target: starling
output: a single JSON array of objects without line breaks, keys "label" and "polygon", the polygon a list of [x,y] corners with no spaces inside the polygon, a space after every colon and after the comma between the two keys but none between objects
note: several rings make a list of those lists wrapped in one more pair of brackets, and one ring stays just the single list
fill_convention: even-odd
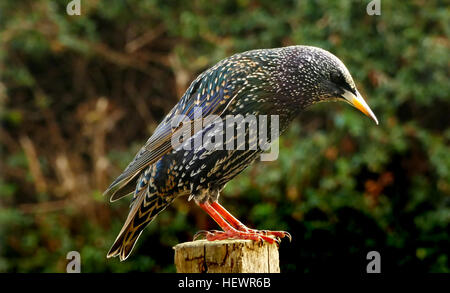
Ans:
[{"label": "starling", "polygon": [[[344,101],[352,105],[374,120],[378,124],[377,119],[358,91],[348,70],[338,58],[326,50],[310,46],[292,46],[280,48],[253,50],[233,55],[221,61],[198,76],[189,87],[181,99],[159,125],[152,135],[119,177],[111,184],[104,194],[114,201],[128,195],[133,195],[128,216],[123,227],[106,257],[119,256],[120,260],[126,260],[142,231],[153,219],[179,196],[186,195],[211,216],[224,231],[204,231],[200,233],[210,240],[233,238],[273,242],[290,235],[283,231],[261,231],[249,229],[218,203],[219,195],[226,183],[240,173],[256,159],[263,151],[262,147],[250,148],[247,139],[244,148],[207,148],[204,143],[190,148],[196,137],[204,138],[210,133],[212,122],[201,128],[192,127],[187,121],[203,120],[214,115],[220,118],[239,115],[262,115],[279,117],[277,136],[282,133],[296,116],[310,105],[325,101]],[[181,125],[187,125],[191,136],[181,140],[181,145],[174,145],[172,138]],[[221,143],[232,142],[238,145],[238,139],[234,132]],[[252,140],[249,130],[245,130],[245,138]],[[177,121],[181,116],[187,117],[189,120]],[[196,116],[199,108],[201,114]]]}]

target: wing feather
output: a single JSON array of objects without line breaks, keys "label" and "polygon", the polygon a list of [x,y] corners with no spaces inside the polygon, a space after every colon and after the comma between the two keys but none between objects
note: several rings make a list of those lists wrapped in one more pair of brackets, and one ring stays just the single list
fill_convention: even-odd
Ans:
[{"label": "wing feather", "polygon": [[[239,66],[240,71],[230,66],[226,66],[226,59],[203,73],[195,80],[192,83],[180,101],[163,120],[143,147],[138,152],[135,157],[125,169],[122,174],[115,179],[104,193],[104,195],[109,196],[112,202],[132,193],[131,186],[136,183],[137,175],[146,167],[156,162],[163,156],[172,150],[171,138],[173,133],[176,129],[172,125],[172,119],[177,115],[184,115],[188,117],[193,126],[194,108],[198,107],[202,108],[202,119],[209,115],[213,115],[223,116],[226,110],[235,97],[244,89],[242,84],[236,83],[236,79],[248,75],[258,67],[254,64],[246,67]],[[230,72],[233,72],[233,78],[230,78]],[[234,80],[233,84],[228,80]]]}]

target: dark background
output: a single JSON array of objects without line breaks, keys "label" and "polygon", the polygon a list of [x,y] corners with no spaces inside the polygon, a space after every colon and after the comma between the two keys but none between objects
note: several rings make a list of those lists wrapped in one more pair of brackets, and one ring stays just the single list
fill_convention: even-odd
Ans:
[{"label": "dark background", "polygon": [[172,245],[191,240],[197,230],[218,228],[204,212],[184,198],[178,199],[145,230],[129,259],[124,262],[104,258],[127,216],[129,199],[110,204],[101,193],[121,171],[198,74],[221,59],[245,50],[302,44],[319,46],[334,53],[347,65],[360,91],[380,121],[379,127],[356,110],[342,103],[316,104],[297,119],[280,141],[279,159],[272,162],[258,162],[228,184],[221,197],[223,205],[250,227],[291,231],[293,242],[283,241],[280,248],[282,272],[365,272],[369,250],[380,251],[383,272],[450,272],[450,227],[449,82],[450,12],[444,1],[381,1],[381,16],[366,14],[367,1],[208,1],[135,0],[81,1],[81,16],[67,16],[66,1],[49,0],[29,1],[2,0],[0,4],[0,142],[1,157],[0,202],[0,272],[65,272],[68,251],[80,251],[82,272],[174,272]]}]

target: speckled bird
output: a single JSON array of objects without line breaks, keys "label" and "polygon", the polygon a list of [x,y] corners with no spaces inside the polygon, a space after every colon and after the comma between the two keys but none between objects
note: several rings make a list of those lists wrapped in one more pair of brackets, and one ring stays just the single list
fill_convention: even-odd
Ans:
[{"label": "speckled bird", "polygon": [[[190,149],[173,146],[172,135],[181,123],[174,123],[174,118],[182,115],[193,120],[195,116],[194,109],[201,109],[201,118],[213,115],[223,118],[229,115],[277,115],[279,119],[279,134],[283,132],[292,120],[307,107],[316,103],[328,101],[344,101],[352,105],[374,120],[378,124],[377,119],[358,91],[352,78],[345,65],[335,56],[326,50],[309,46],[292,46],[280,48],[254,50],[236,54],[221,61],[198,76],[191,84],[181,99],[161,122],[152,135],[119,177],[111,184],[104,194],[114,201],[128,195],[133,195],[128,216],[123,227],[106,257],[119,256],[120,260],[125,260],[130,254],[138,238],[146,226],[161,212],[177,198],[185,195],[210,215],[223,231],[203,231],[199,234],[211,241],[230,238],[274,242],[284,237],[290,237],[289,233],[282,231],[261,231],[248,228],[225,209],[218,201],[220,192],[228,182],[250,165],[263,151],[260,147],[253,149],[210,149],[203,145]],[[187,143],[198,135],[205,137],[210,129],[207,124],[205,127],[192,131],[192,136],[183,142]]]}]

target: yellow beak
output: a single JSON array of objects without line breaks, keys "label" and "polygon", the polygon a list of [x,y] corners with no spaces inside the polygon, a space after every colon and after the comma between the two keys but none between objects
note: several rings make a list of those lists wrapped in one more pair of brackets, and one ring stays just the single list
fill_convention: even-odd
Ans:
[{"label": "yellow beak", "polygon": [[356,91],[356,97],[352,92],[348,91],[344,91],[346,92],[342,95],[344,97],[346,101],[359,110],[367,116],[373,119],[378,126],[378,121],[375,115],[357,90]]}]

